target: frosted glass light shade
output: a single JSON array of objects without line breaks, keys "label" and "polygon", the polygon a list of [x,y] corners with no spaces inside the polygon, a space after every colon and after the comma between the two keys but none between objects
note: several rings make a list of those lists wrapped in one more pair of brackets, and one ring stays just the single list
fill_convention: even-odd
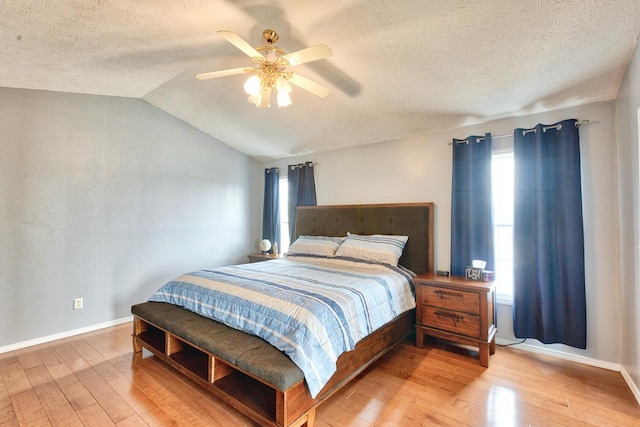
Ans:
[{"label": "frosted glass light shade", "polygon": [[244,89],[247,94],[255,96],[260,92],[261,86],[261,81],[259,76],[254,74],[255,75],[253,75],[247,79],[244,85]]},{"label": "frosted glass light shade", "polygon": [[288,93],[284,92],[278,92],[277,97],[278,107],[284,107],[292,104],[291,98],[290,97]]},{"label": "frosted glass light shade", "polygon": [[284,92],[285,93],[291,93],[292,89],[291,85],[289,83],[286,79],[281,76],[277,78],[276,83],[276,89],[278,93]]},{"label": "frosted glass light shade", "polygon": [[292,90],[291,86],[288,81],[281,76],[277,78],[276,83],[277,98],[278,102],[278,107],[284,107],[292,104],[291,98],[290,98],[289,94]]}]

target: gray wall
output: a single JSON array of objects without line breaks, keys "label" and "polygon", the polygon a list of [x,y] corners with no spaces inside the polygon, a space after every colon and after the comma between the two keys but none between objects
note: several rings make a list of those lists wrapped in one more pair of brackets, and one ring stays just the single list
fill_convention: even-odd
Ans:
[{"label": "gray wall", "polygon": [[[587,272],[588,349],[581,350],[562,345],[544,346],[545,350],[564,353],[570,358],[584,357],[615,364],[620,364],[621,329],[620,297],[621,287],[619,278],[617,192],[615,123],[615,105],[613,101],[575,107],[544,113],[492,121],[484,124],[445,131],[428,135],[266,163],[264,167],[277,166],[281,167],[307,160],[318,163],[314,166],[319,204],[338,204],[430,201],[436,204],[435,255],[435,268],[448,270],[450,266],[450,222],[452,149],[448,143],[454,138],[465,138],[470,135],[481,135],[490,131],[493,135],[512,134],[514,129],[520,127],[530,128],[539,123],[549,124],[569,118],[592,121],[580,129],[585,233]],[[498,337],[513,342],[511,305],[498,305]],[[527,340],[528,345],[543,347],[534,340]]]},{"label": "gray wall", "polygon": [[[131,304],[143,301],[167,280],[185,271],[243,261],[256,245],[260,232],[261,167],[255,161],[141,100],[122,98],[0,88],[0,285],[0,347],[114,320],[128,316]],[[84,297],[84,310],[72,310],[72,299]]]},{"label": "gray wall", "polygon": [[[640,246],[640,225],[639,145],[638,128],[640,101],[640,51],[637,47],[617,98],[618,162],[621,238],[620,242],[622,298],[621,307],[623,315],[622,334],[623,349],[622,360],[623,366],[637,387],[640,387],[640,264],[638,250]],[[635,396],[640,399],[640,394]]]}]

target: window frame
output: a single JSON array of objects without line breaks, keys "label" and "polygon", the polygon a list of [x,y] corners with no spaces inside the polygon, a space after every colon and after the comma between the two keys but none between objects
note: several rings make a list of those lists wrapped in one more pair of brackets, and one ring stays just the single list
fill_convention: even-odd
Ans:
[{"label": "window frame", "polygon": [[280,223],[280,246],[278,249],[279,253],[286,253],[288,250],[291,243],[289,240],[289,232],[288,209],[288,178],[285,176],[279,178],[279,195]]},{"label": "window frame", "polygon": [[[508,144],[502,144],[500,148],[496,148],[492,150],[492,192],[494,212],[494,222],[493,226],[494,232],[495,268],[496,272],[496,298],[498,303],[512,305],[513,303],[513,215],[511,218],[511,223],[497,224],[495,220],[496,216],[496,191],[493,181],[494,176],[493,167],[493,161],[498,159],[501,157],[509,157],[513,160],[514,149],[513,148],[513,139],[509,145],[508,141],[504,141]],[[500,262],[504,262],[505,257],[500,257],[498,253],[499,249],[498,244],[498,232],[497,227],[504,227],[509,225],[511,228],[511,252],[510,256],[511,262],[511,293],[500,292],[505,288],[500,286],[500,279],[501,275],[498,269],[498,265]],[[513,200],[513,194],[510,199]],[[502,273],[502,277],[504,277],[504,273]]]}]

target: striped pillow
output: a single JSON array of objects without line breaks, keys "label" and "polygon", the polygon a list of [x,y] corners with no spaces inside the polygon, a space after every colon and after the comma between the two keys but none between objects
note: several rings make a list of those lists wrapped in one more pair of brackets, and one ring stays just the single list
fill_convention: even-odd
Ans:
[{"label": "striped pillow", "polygon": [[333,257],[337,249],[341,245],[345,238],[341,237],[311,236],[299,236],[293,244],[289,248],[287,255],[315,255]]},{"label": "striped pillow", "polygon": [[348,257],[380,263],[385,263],[397,266],[403,250],[409,236],[381,235],[358,235],[349,233],[346,239],[338,249],[335,254],[337,256]]}]

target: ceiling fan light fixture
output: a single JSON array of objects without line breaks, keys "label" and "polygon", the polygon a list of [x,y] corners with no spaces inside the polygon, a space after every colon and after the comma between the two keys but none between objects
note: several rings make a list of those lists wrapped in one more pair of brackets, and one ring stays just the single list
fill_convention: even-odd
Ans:
[{"label": "ceiling fan light fixture", "polygon": [[218,30],[218,34],[245,54],[256,64],[252,67],[244,67],[198,74],[195,78],[202,80],[239,74],[257,72],[247,79],[244,84],[244,90],[249,96],[247,101],[254,104],[259,108],[266,108],[270,107],[271,92],[276,92],[279,108],[293,104],[290,95],[292,88],[290,82],[320,97],[326,97],[330,90],[291,71],[287,68],[332,56],[332,51],[327,45],[320,44],[288,54],[274,44],[279,38],[278,34],[272,29],[268,29],[263,32],[263,37],[268,45],[254,48],[235,33],[225,30]]}]

